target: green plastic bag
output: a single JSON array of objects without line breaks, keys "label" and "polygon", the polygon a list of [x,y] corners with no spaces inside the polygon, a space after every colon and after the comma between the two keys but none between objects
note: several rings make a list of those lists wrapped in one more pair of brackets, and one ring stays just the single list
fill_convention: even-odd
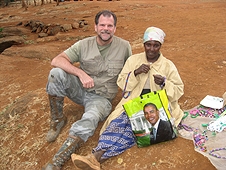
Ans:
[{"label": "green plastic bag", "polygon": [[[168,100],[167,94],[165,89],[161,90],[152,92],[146,94],[128,101],[123,106],[130,120],[133,132],[136,137],[136,139],[138,147],[142,147],[166,141],[176,138],[176,133],[174,132],[174,128],[173,119],[171,115],[171,111],[170,106]],[[147,104],[150,103],[154,104],[157,108],[159,112],[158,113],[159,119],[157,125],[153,125],[147,121],[144,115],[143,109],[146,104]],[[153,128],[157,129],[154,135],[155,139],[153,139]]]}]

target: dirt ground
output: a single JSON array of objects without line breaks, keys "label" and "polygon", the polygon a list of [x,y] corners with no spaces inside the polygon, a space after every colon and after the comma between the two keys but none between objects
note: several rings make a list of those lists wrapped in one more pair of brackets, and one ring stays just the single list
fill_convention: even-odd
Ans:
[{"label": "dirt ground", "polygon": [[[0,73],[0,170],[21,170],[40,169],[56,152],[66,138],[71,124],[82,116],[84,108],[65,99],[64,111],[68,118],[68,122],[56,141],[52,143],[46,143],[45,137],[49,127],[49,106],[45,88],[48,74],[51,68],[50,63],[51,59],[78,40],[87,36],[95,35],[94,28],[94,16],[99,10],[108,9],[116,13],[118,20],[116,35],[129,40],[135,53],[143,52],[142,37],[145,29],[150,26],[155,26],[163,29],[166,34],[165,41],[161,50],[164,56],[172,60],[177,67],[185,85],[185,94],[179,101],[182,109],[189,109],[197,105],[207,94],[221,97],[225,91],[226,75],[226,0],[220,0],[122,0],[118,1],[62,1],[58,7],[54,1],[43,6],[30,4],[27,11],[21,8],[21,4],[12,4],[8,7],[0,8],[0,28],[15,27],[23,31],[24,44],[15,45],[3,51],[0,55],[1,62]],[[172,141],[143,148],[133,147],[122,154],[109,160],[102,164],[102,169],[106,170],[125,169],[123,170],[164,169],[188,170],[197,169],[202,170],[207,169],[212,170],[216,169],[207,158],[196,152],[192,141],[179,137]],[[70,24],[79,20],[84,20],[88,23],[85,27],[74,29],[51,36],[40,38],[28,28],[23,25],[30,20],[35,20],[50,24]],[[99,131],[103,123],[101,121],[94,135],[76,152],[82,155],[90,153],[92,148],[97,144]],[[68,161],[63,168],[63,170],[75,169],[71,161]],[[113,102],[114,107],[121,99],[121,90]],[[16,26],[20,22],[24,23]]]}]

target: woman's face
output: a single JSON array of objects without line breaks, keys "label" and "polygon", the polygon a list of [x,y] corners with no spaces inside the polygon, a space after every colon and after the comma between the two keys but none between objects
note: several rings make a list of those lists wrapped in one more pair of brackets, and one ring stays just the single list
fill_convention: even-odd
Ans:
[{"label": "woman's face", "polygon": [[159,117],[159,111],[157,110],[156,109],[154,106],[148,105],[150,106],[146,106],[144,109],[144,115],[147,120],[154,126],[154,124],[158,121]]},{"label": "woman's face", "polygon": [[144,47],[147,59],[149,62],[155,62],[159,57],[160,52],[159,52],[161,47],[161,43],[157,41],[151,40],[152,41],[148,41],[144,43]]}]

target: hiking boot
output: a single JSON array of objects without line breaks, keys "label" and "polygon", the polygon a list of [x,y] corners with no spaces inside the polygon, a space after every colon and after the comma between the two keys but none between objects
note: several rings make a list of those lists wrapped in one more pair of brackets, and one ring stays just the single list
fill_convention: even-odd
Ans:
[{"label": "hiking boot", "polygon": [[83,142],[83,140],[81,138],[72,136],[69,136],[58,151],[54,156],[54,158],[50,161],[48,162],[46,166],[41,169],[44,170],[60,170],[67,160],[68,161],[71,157],[71,153],[72,155],[75,151],[75,150],[79,148]]},{"label": "hiking boot", "polygon": [[62,129],[66,124],[67,120],[66,116],[64,116],[63,111],[64,97],[58,97],[49,95],[50,110],[51,116],[50,129],[47,134],[46,138],[47,142],[54,142],[60,133]]},{"label": "hiking boot", "polygon": [[100,164],[97,160],[93,154],[90,154],[86,156],[81,156],[76,154],[72,154],[71,157],[72,161],[75,166],[76,167],[82,170],[100,170]]},{"label": "hiking boot", "polygon": [[65,125],[67,121],[67,119],[64,115],[62,116],[64,117],[53,120],[51,120],[50,127],[50,129],[47,134],[46,138],[47,142],[54,142],[59,135],[62,129]]}]

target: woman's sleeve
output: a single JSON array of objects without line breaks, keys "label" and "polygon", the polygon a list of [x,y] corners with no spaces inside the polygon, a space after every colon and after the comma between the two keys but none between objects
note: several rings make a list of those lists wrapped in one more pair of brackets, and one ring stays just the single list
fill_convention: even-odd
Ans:
[{"label": "woman's sleeve", "polygon": [[184,85],[178,71],[176,67],[172,62],[171,64],[166,67],[168,67],[168,71],[165,82],[165,86],[164,88],[166,89],[167,93],[168,96],[170,101],[173,102],[178,100],[184,93]]},{"label": "woman's sleeve", "polygon": [[135,66],[133,61],[131,57],[129,57],[126,62],[123,68],[118,77],[117,81],[117,85],[123,90],[124,90],[126,86],[126,92],[131,91],[135,88],[139,81],[138,80],[135,76],[134,73],[135,68],[136,70],[136,66]]}]

